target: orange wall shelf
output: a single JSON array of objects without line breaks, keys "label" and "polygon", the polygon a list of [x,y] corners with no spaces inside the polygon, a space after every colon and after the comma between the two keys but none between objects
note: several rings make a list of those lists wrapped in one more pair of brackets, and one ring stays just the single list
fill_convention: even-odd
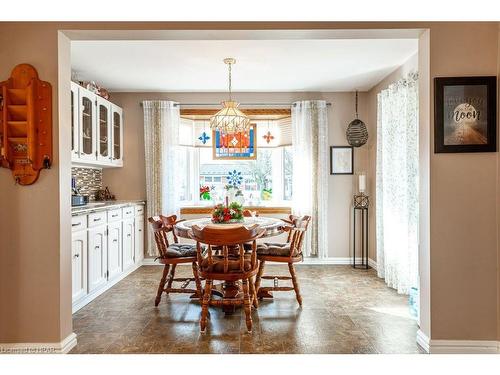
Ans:
[{"label": "orange wall shelf", "polygon": [[11,169],[16,183],[23,185],[30,185],[36,182],[42,169],[49,169],[52,161],[52,89],[50,83],[39,80],[37,70],[29,64],[20,64],[14,68],[9,79],[0,83],[1,94],[0,103],[0,166]]}]

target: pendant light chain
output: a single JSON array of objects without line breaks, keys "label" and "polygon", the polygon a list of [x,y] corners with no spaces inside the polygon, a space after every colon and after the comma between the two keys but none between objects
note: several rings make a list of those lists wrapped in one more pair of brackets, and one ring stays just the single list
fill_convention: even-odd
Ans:
[{"label": "pendant light chain", "polygon": [[232,82],[231,84],[232,78],[231,74],[232,68],[232,64],[231,62],[227,65],[229,66],[228,70],[229,68],[229,101],[232,101]]}]

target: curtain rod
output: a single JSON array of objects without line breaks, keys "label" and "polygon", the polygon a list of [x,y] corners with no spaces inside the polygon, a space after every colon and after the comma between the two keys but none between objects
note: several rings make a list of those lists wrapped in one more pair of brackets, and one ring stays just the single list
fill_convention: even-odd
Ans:
[{"label": "curtain rod", "polygon": [[[240,103],[240,106],[248,106],[269,107],[288,107],[293,106],[296,104],[294,103]],[[176,106],[190,107],[195,106],[219,106],[222,104],[218,103],[177,103]],[[331,106],[331,102],[327,102],[326,104],[327,106]],[[140,102],[140,106],[144,105],[142,104],[144,103]]]}]

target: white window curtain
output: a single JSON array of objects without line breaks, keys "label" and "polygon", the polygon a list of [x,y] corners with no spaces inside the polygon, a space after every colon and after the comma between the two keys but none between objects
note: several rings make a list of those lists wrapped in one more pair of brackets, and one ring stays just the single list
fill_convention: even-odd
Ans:
[{"label": "white window curtain", "polygon": [[328,254],[327,227],[328,193],[328,133],[327,106],[325,101],[319,100],[315,101],[300,101],[293,104],[292,109],[292,146],[294,159],[293,166],[293,182],[292,213],[299,216],[310,215],[312,220],[305,238],[304,249],[304,256],[315,256],[319,258],[326,258]]},{"label": "white window curtain", "polygon": [[398,293],[408,294],[411,287],[418,287],[418,220],[419,216],[418,195],[418,76],[414,73],[392,85],[378,94],[377,129],[376,192],[376,227],[377,249],[377,272],[379,277],[384,278],[389,287],[397,289]]},{"label": "white window curtain", "polygon": [[[167,215],[180,215],[179,203],[180,193],[176,178],[179,174],[179,138],[180,112],[178,103],[170,101],[150,100],[143,101],[145,146],[146,178],[147,212],[148,217],[156,216],[160,214]],[[148,254],[153,256],[158,254],[152,232],[148,230]]]}]

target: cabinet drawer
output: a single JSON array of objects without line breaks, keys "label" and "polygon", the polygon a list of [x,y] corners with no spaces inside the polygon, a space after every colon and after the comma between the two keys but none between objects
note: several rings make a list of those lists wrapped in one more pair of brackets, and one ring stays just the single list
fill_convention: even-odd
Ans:
[{"label": "cabinet drawer", "polygon": [[116,210],[111,210],[107,212],[107,218],[108,222],[118,221],[122,219],[122,210],[120,209],[114,209]]},{"label": "cabinet drawer", "polygon": [[135,206],[135,216],[137,216],[144,215],[145,213],[145,206],[143,205],[139,205]]},{"label": "cabinet drawer", "polygon": [[123,215],[123,219],[129,218],[133,218],[135,210],[134,211],[134,206],[129,206],[131,207],[124,207],[122,210]]},{"label": "cabinet drawer", "polygon": [[72,223],[72,232],[84,229],[88,228],[87,227],[87,217],[86,215],[83,215],[79,216],[73,216],[71,221]]},{"label": "cabinet drawer", "polygon": [[106,224],[106,218],[107,214],[106,211],[102,211],[104,212],[99,212],[93,213],[88,215],[88,225],[89,227],[93,227],[101,225]]}]

